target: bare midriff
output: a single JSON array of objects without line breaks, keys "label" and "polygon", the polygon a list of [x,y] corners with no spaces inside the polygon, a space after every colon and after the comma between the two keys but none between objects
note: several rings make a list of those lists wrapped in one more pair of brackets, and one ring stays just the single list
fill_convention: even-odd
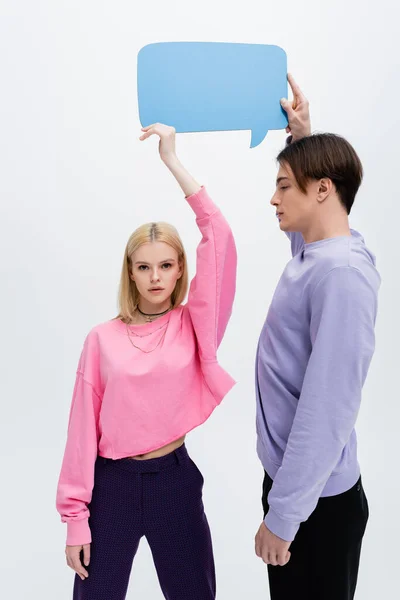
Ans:
[{"label": "bare midriff", "polygon": [[181,446],[182,446],[185,440],[185,436],[184,436],[167,445],[153,451],[144,454],[133,456],[127,457],[136,460],[147,460],[153,458],[158,458],[168,454],[172,452]]}]

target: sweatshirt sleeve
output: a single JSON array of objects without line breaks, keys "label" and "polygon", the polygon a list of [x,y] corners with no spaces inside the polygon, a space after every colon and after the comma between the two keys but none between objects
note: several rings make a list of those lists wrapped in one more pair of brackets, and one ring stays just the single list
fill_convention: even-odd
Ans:
[{"label": "sweatshirt sleeve", "polygon": [[[293,257],[303,250],[304,246],[304,240],[303,235],[299,232],[285,232],[286,236],[287,236],[291,243],[291,247],[292,257]],[[292,135],[287,137],[285,145],[286,147],[292,143]]]},{"label": "sweatshirt sleeve", "polygon": [[78,545],[91,543],[91,535],[88,523],[89,512],[88,505],[91,499],[94,482],[94,466],[98,451],[99,431],[99,416],[101,404],[100,394],[95,388],[95,384],[90,382],[90,374],[96,370],[95,365],[96,359],[91,348],[91,340],[87,339],[79,362],[70,410],[66,445],[57,490],[56,507],[61,516],[61,521],[67,523],[67,545]]},{"label": "sweatshirt sleeve", "polygon": [[265,524],[274,534],[287,541],[293,541],[301,522],[306,521],[314,510],[325,485],[340,459],[343,450],[354,428],[361,401],[361,394],[374,349],[375,342],[374,331],[377,302],[376,292],[362,273],[354,267],[339,267],[330,271],[317,285],[311,299],[310,336],[312,347],[293,424],[282,463],[276,475],[268,498],[270,509],[265,518]]},{"label": "sweatshirt sleeve", "polygon": [[198,342],[200,355],[203,360],[215,360],[217,349],[222,339],[231,315],[236,286],[236,279],[237,257],[235,244],[232,232],[227,222],[219,209],[209,197],[203,186],[199,192],[188,197],[187,201],[195,213],[196,221],[202,235],[202,238],[197,249],[196,274],[191,283],[188,298],[187,305]]},{"label": "sweatshirt sleeve", "polygon": [[304,240],[303,235],[299,232],[285,232],[286,236],[287,236],[291,243],[291,247],[292,257],[293,257],[299,253],[304,249]]}]

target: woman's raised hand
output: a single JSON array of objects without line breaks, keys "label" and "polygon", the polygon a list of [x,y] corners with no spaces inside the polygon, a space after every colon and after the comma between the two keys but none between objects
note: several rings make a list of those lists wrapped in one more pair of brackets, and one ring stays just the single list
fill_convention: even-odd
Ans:
[{"label": "woman's raised hand", "polygon": [[175,140],[175,130],[173,127],[158,123],[156,123],[143,128],[142,129],[143,133],[139,139],[143,141],[156,134],[159,138],[159,150],[160,156],[164,163],[168,163],[172,159],[176,159]]}]

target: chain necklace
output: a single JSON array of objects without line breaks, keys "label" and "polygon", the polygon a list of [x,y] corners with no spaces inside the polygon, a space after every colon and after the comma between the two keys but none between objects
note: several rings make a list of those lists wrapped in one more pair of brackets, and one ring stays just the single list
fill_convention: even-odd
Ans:
[{"label": "chain necklace", "polygon": [[125,324],[127,328],[128,334],[131,334],[135,336],[136,337],[143,338],[152,335],[161,329],[167,326],[168,325],[168,321],[167,323],[165,323],[153,331],[150,332],[145,334],[140,334],[129,330],[128,324]]},{"label": "chain necklace", "polygon": [[157,329],[153,332],[143,335],[136,334],[132,332],[137,337],[146,337],[160,330],[164,327],[165,327],[165,329],[155,347],[150,350],[145,350],[136,345],[133,341],[131,337],[131,333],[127,324],[126,325],[128,338],[133,347],[134,347],[140,350],[141,352],[146,353],[150,353],[157,349],[158,347],[164,339],[166,334],[169,322],[168,322]]}]

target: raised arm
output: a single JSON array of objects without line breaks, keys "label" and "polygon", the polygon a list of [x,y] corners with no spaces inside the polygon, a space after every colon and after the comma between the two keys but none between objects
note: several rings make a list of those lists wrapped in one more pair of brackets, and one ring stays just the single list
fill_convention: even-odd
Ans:
[{"label": "raised arm", "polygon": [[303,235],[299,232],[285,232],[287,236],[291,243],[291,250],[293,258],[297,253],[301,252],[304,246],[304,240]]},{"label": "raised arm", "polygon": [[235,243],[231,229],[221,212],[208,195],[206,189],[200,186],[181,164],[176,155],[175,146],[175,129],[158,123],[143,129],[144,132],[140,139],[144,140],[154,134],[160,137],[159,149],[161,158],[174,176],[185,195],[187,201],[196,215],[196,222],[200,230],[202,238],[197,249],[196,275],[191,283],[187,305],[198,341],[200,357],[204,360],[215,360],[217,349],[221,341],[231,314],[235,294],[237,257]]},{"label": "raised arm", "polygon": [[196,214],[196,222],[200,230],[202,237],[197,249],[196,274],[191,283],[187,304],[199,344],[200,357],[205,360],[215,360],[217,349],[222,339],[231,314],[235,293],[236,281],[237,254],[232,232],[227,222],[219,209],[213,202],[204,187],[199,191],[186,199]]},{"label": "raised arm", "polygon": [[[292,134],[285,140],[287,145],[311,134],[311,124],[309,108],[309,102],[296,82],[291,74],[288,74],[288,80],[293,96],[293,101],[283,98],[281,101],[282,108],[286,111],[289,123],[286,132]],[[285,232],[291,243],[292,257],[300,252],[304,245],[304,240],[301,232]]]},{"label": "raised arm", "polygon": [[160,137],[159,146],[159,150],[161,159],[176,179],[186,197],[190,196],[199,191],[201,187],[183,166],[177,158],[175,146],[175,128],[157,123],[141,129],[144,133],[140,136],[140,140],[145,140],[151,136],[156,135]]}]

